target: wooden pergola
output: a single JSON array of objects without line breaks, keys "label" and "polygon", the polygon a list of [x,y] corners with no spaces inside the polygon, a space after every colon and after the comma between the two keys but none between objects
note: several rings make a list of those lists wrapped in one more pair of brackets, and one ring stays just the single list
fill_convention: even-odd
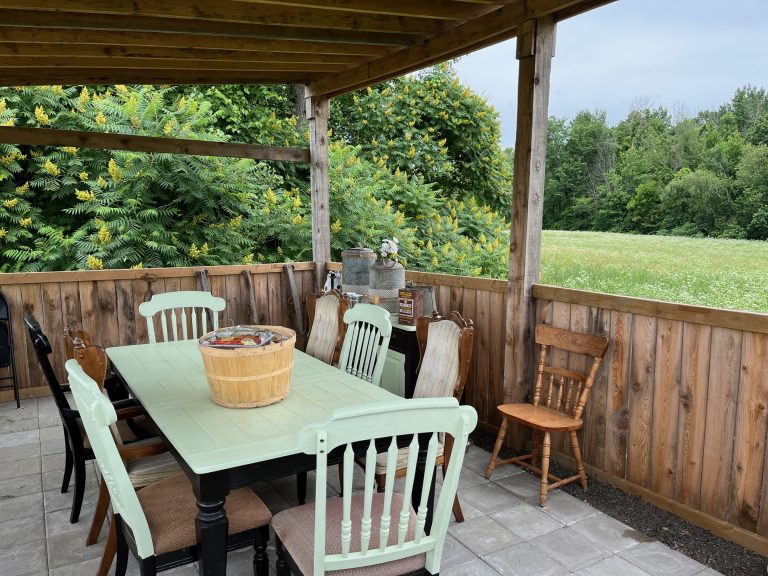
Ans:
[{"label": "wooden pergola", "polygon": [[518,103],[514,186],[506,312],[504,401],[520,400],[532,369],[533,285],[539,279],[539,268],[550,71],[557,22],[613,0],[220,0],[216,2],[161,0],[0,0],[0,84],[9,86],[67,84],[304,84],[310,130],[310,149],[259,146],[245,143],[224,143],[15,127],[0,127],[0,143],[69,146],[309,162],[311,175],[313,255],[319,282],[331,257],[330,242],[327,128],[330,98],[435,64],[508,39],[517,38],[516,58],[520,61],[517,83]]}]

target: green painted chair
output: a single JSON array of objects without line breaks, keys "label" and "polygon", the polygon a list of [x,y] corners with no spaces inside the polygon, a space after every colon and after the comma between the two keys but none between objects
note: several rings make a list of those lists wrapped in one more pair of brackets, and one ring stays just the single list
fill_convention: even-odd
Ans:
[{"label": "green painted chair", "polygon": [[355,376],[373,384],[379,387],[392,329],[389,312],[380,306],[368,304],[358,304],[344,313],[344,321],[347,326],[339,362],[339,368]]},{"label": "green painted chair", "polygon": [[[213,296],[210,292],[200,291],[175,291],[153,295],[149,301],[142,303],[139,307],[139,313],[146,318],[149,340],[150,344],[156,342],[156,332],[154,324],[154,316],[159,313],[163,341],[169,341],[169,322],[173,341],[192,339],[196,339],[219,326],[218,313],[225,309],[226,303],[223,298]],[[209,319],[206,310],[210,311],[212,327],[208,327]],[[181,328],[181,337],[178,333]]]},{"label": "green painted chair", "polygon": [[[429,534],[425,533],[429,492],[435,470],[440,433],[451,434],[462,447],[477,423],[477,414],[471,406],[459,406],[455,398],[426,398],[367,405],[353,409],[337,410],[325,424],[305,428],[299,435],[299,445],[306,454],[316,454],[316,479],[315,502],[281,511],[272,520],[278,554],[276,569],[278,576],[293,574],[318,576],[332,571],[350,569],[349,576],[384,576],[406,574],[438,574],[446,535],[465,451],[455,451],[448,466],[439,496],[434,507],[433,521]],[[343,497],[327,497],[328,453],[337,448],[343,453],[344,478]],[[413,435],[409,451],[403,491],[395,493],[394,487],[398,453],[396,437]],[[355,458],[352,443],[361,443],[365,451],[366,467],[364,491],[353,494],[352,481]],[[411,506],[420,440],[428,443],[423,482],[417,510]],[[374,476],[377,457],[376,441],[386,451],[388,472],[384,492],[377,493]]]},{"label": "green painted chair", "polygon": [[[125,576],[129,547],[138,559],[142,576],[154,575],[159,571],[195,561],[198,556],[196,528],[197,505],[190,481],[181,473],[136,491],[132,484],[109,427],[116,422],[116,412],[107,397],[101,393],[95,381],[87,375],[75,359],[65,363],[71,389],[83,423],[111,498],[117,535],[117,556],[115,576]],[[261,500],[248,487],[229,492],[225,506],[229,523],[228,550],[254,544],[254,569],[256,576],[267,576],[269,571],[266,547],[269,537],[270,512]]]}]

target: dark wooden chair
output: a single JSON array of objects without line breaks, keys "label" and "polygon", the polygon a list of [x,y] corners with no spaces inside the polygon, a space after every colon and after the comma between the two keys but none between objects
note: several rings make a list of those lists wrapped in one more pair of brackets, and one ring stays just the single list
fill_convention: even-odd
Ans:
[{"label": "dark wooden chair", "polygon": [[[457,311],[453,311],[443,318],[436,312],[430,317],[424,316],[417,319],[417,335],[420,352],[419,372],[413,398],[420,398],[454,396],[460,402],[471,364],[474,330],[472,320],[465,320]],[[453,437],[447,436],[441,446],[441,450],[437,458],[437,464],[446,472],[453,446]],[[377,464],[375,477],[379,490],[383,490],[386,479],[386,454],[380,454]],[[405,476],[407,469],[407,449],[402,449],[398,455],[395,477],[399,478]],[[456,495],[452,511],[458,523],[464,520],[458,497]]]},{"label": "dark wooden chair", "polygon": [[[561,486],[579,480],[583,489],[587,490],[587,479],[584,469],[577,433],[583,426],[582,414],[588,400],[595,376],[609,345],[608,337],[577,333],[544,325],[537,325],[535,336],[536,342],[540,347],[539,363],[533,393],[532,403],[507,404],[498,406],[502,419],[497,438],[485,475],[489,479],[496,465],[513,463],[541,476],[540,489],[540,506],[545,506],[548,492]],[[551,437],[552,432],[568,432],[572,453],[577,465],[577,475],[561,479],[549,473]],[[504,440],[510,419],[533,429],[532,452],[525,455],[499,460],[498,455]],[[589,372],[585,373],[558,365],[557,359],[562,357],[553,353],[553,349],[591,357],[592,361]],[[541,466],[536,466],[542,434]]]},{"label": "dark wooden chair", "polygon": [[[62,423],[65,442],[65,467],[61,490],[62,494],[68,491],[73,471],[74,473],[74,492],[70,520],[71,524],[78,522],[85,488],[86,477],[85,462],[94,459],[94,455],[83,429],[78,411],[71,407],[65,395],[65,388],[58,380],[49,360],[52,349],[49,340],[32,314],[26,313],[24,319],[28,333],[47,383],[56,404]],[[121,417],[128,417],[135,414],[135,403],[131,400],[115,402],[115,407],[120,410]]]}]

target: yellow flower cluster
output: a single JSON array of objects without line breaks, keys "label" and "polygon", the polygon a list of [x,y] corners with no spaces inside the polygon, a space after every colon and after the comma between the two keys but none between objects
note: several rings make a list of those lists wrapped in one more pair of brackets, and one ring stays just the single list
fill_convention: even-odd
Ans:
[{"label": "yellow flower cluster", "polygon": [[79,174],[79,177],[81,181],[87,181],[89,177],[89,173],[84,171]]},{"label": "yellow flower cluster", "polygon": [[113,158],[108,162],[108,171],[111,177],[114,182],[119,182],[122,178],[123,173]]},{"label": "yellow flower cluster", "polygon": [[86,265],[88,269],[93,270],[100,270],[104,268],[103,260],[99,258],[92,255],[88,255],[86,259]]},{"label": "yellow flower cluster", "polygon": [[102,113],[104,112],[99,111],[95,118],[95,122],[99,125],[103,125],[106,124],[107,120],[106,116]]},{"label": "yellow flower cluster", "polygon": [[29,227],[32,223],[32,219],[33,218],[30,217],[26,218],[22,218],[19,222],[19,224],[23,227]]},{"label": "yellow flower cluster", "polygon": [[194,242],[190,248],[190,256],[193,258],[199,258],[204,255],[208,254],[209,248],[206,241],[199,249]]},{"label": "yellow flower cluster", "polygon": [[13,199],[8,199],[3,202],[3,206],[8,209],[12,208],[18,204],[18,199],[16,198],[11,198]]},{"label": "yellow flower cluster", "polygon": [[239,215],[229,221],[229,227],[235,229],[233,228],[238,228],[241,226],[242,220],[242,215]]},{"label": "yellow flower cluster", "polygon": [[75,155],[77,153],[78,149],[79,148],[73,147],[63,147],[62,150],[66,153],[71,155]]},{"label": "yellow flower cluster", "polygon": [[331,225],[331,232],[335,234],[341,231],[342,227],[341,221],[337,218]]},{"label": "yellow flower cluster", "polygon": [[98,237],[101,244],[108,244],[112,238],[110,233],[104,224],[100,229],[98,233]]},{"label": "yellow flower cluster", "polygon": [[0,228],[0,239],[4,238],[7,234],[7,230],[5,228],[1,227]]},{"label": "yellow flower cluster", "polygon": [[245,255],[242,259],[243,264],[247,265],[252,264],[252,263],[254,259],[254,253],[250,253]]},{"label": "yellow flower cluster", "polygon": [[12,152],[6,156],[0,157],[0,164],[7,165],[12,163],[17,160],[25,160],[26,156],[17,151],[16,152]]},{"label": "yellow flower cluster", "polygon": [[95,200],[96,196],[92,191],[87,190],[83,190],[75,189],[75,195],[77,199],[84,202],[89,201]]},{"label": "yellow flower cluster", "polygon": [[42,106],[37,106],[35,109],[34,114],[36,118],[40,124],[49,124],[50,122],[49,118]]},{"label": "yellow flower cluster", "polygon": [[292,220],[292,224],[297,225],[302,223],[303,219],[302,215],[297,214]]},{"label": "yellow flower cluster", "polygon": [[78,109],[83,110],[85,106],[89,103],[90,99],[90,94],[86,86],[84,86],[81,91],[78,101]]},{"label": "yellow flower cluster", "polygon": [[20,195],[20,196],[25,194],[29,189],[29,183],[28,181],[23,184],[24,185],[18,186],[17,186],[15,190],[16,194]]},{"label": "yellow flower cluster", "polygon": [[43,169],[47,171],[51,175],[55,177],[60,175],[60,169],[49,159],[43,164]]},{"label": "yellow flower cluster", "polygon": [[273,205],[277,203],[277,199],[276,195],[273,190],[269,188],[266,193],[266,197],[268,202]]},{"label": "yellow flower cluster", "polygon": [[143,262],[139,262],[138,264],[131,266],[131,269],[143,269],[144,267]]}]

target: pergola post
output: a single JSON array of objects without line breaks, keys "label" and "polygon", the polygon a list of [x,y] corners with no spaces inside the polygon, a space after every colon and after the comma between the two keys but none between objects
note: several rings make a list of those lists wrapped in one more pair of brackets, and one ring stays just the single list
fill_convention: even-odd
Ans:
[{"label": "pergola post", "polygon": [[514,167],[514,193],[511,219],[509,269],[506,306],[506,328],[503,391],[504,403],[523,401],[527,387],[533,375],[534,357],[533,335],[535,324],[535,310],[531,287],[539,280],[545,161],[546,157],[548,108],[550,82],[551,60],[554,52],[555,32],[554,18],[548,17],[528,20],[520,27],[517,39],[517,56],[519,64],[517,125]]},{"label": "pergola post", "polygon": [[312,238],[313,260],[316,266],[316,288],[321,289],[324,283],[326,272],[326,263],[331,259],[330,236],[329,203],[328,140],[329,100],[327,96],[320,95],[307,98],[307,117],[310,127],[310,172],[311,194],[312,224]]}]

